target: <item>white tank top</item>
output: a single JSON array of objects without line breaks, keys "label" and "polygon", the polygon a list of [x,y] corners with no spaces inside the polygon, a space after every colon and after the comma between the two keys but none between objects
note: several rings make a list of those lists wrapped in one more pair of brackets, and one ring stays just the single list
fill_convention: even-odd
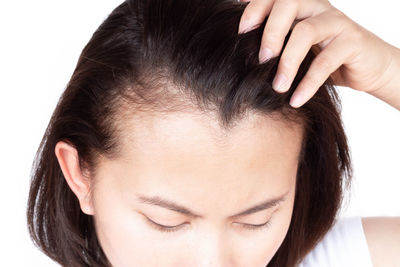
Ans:
[{"label": "white tank top", "polygon": [[356,266],[369,267],[373,267],[366,239],[361,221],[361,217],[345,217],[338,219],[334,225],[317,245],[314,249],[310,251],[298,266],[299,267],[352,267]]}]

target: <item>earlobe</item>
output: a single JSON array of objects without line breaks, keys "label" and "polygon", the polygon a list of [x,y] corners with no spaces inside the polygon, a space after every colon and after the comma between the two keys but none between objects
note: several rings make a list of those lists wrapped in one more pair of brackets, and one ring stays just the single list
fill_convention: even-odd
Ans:
[{"label": "earlobe", "polygon": [[90,215],[94,215],[91,195],[90,188],[90,181],[89,177],[85,176],[82,171],[79,165],[79,156],[77,150],[71,145],[63,141],[59,141],[55,147],[55,153],[59,164],[65,179],[70,188],[79,200],[81,209],[85,214]]}]

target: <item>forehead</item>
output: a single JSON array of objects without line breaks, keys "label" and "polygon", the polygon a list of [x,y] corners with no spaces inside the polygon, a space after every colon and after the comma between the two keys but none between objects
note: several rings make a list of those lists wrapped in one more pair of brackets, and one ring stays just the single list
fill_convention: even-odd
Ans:
[{"label": "forehead", "polygon": [[270,162],[278,157],[285,156],[289,160],[299,155],[304,130],[302,125],[278,119],[276,115],[269,117],[258,114],[248,114],[238,122],[229,130],[222,130],[219,126],[218,122],[209,115],[197,113],[186,113],[180,112],[163,115],[145,115],[128,120],[122,128],[122,136],[120,140],[123,149],[122,156],[126,158],[133,157],[144,157],[148,156],[162,157],[165,153],[169,155],[173,154],[194,158],[204,156],[213,156],[213,160],[226,159],[240,152],[242,158],[262,159],[269,155]]},{"label": "forehead", "polygon": [[121,139],[123,149],[121,159],[113,163],[113,168],[109,170],[118,178],[114,181],[120,184],[122,188],[134,188],[143,192],[151,192],[163,191],[166,195],[179,193],[187,197],[204,195],[204,191],[219,195],[224,194],[228,198],[243,191],[242,197],[246,199],[251,195],[256,195],[261,190],[283,194],[295,180],[303,128],[299,125],[288,125],[288,123],[260,115],[250,115],[241,120],[237,125],[228,132],[221,131],[215,120],[207,116],[190,113],[179,113],[162,116],[145,116],[126,121],[124,132]]}]

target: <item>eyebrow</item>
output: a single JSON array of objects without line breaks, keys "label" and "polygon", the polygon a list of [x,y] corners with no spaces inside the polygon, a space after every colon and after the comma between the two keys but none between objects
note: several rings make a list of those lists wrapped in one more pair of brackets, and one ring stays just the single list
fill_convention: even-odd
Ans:
[{"label": "eyebrow", "polygon": [[[192,218],[204,218],[204,216],[197,214],[184,206],[174,202],[170,200],[165,199],[159,196],[151,196],[137,195],[137,199],[142,203],[159,206],[179,213],[183,214]],[[289,192],[287,192],[283,195],[278,197],[268,199],[251,207],[239,212],[239,213],[229,216],[229,218],[236,218],[251,214],[277,206],[279,203],[286,199],[286,197]]]}]

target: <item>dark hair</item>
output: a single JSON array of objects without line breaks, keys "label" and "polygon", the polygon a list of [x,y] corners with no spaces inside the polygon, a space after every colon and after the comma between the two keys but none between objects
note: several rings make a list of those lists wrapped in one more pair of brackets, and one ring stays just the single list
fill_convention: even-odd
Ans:
[{"label": "dark hair", "polygon": [[[54,111],[33,162],[27,212],[27,221],[30,234],[36,246],[54,260],[64,266],[111,266],[96,237],[93,217],[82,212],[77,198],[68,186],[58,163],[54,150],[56,143],[62,140],[71,144],[77,149],[81,168],[95,174],[97,155],[103,155],[111,159],[119,157],[122,124],[127,117],[140,112],[168,113],[173,111],[196,110],[215,113],[222,129],[227,130],[247,112],[256,112],[271,117],[276,113],[281,121],[303,123],[305,131],[298,169],[295,202],[291,224],[283,242],[268,266],[294,266],[308,253],[332,226],[341,207],[344,189],[349,187],[352,174],[351,158],[340,115],[341,103],[330,76],[310,100],[299,108],[293,108],[288,104],[290,97],[317,54],[310,50],[303,61],[289,91],[285,93],[276,93],[271,86],[281,54],[262,64],[258,63],[258,53],[266,20],[257,28],[244,34],[237,34],[240,18],[247,3],[228,0],[127,0],[120,5],[103,21],[81,53],[73,74]],[[284,48],[292,31],[285,38]]]}]

